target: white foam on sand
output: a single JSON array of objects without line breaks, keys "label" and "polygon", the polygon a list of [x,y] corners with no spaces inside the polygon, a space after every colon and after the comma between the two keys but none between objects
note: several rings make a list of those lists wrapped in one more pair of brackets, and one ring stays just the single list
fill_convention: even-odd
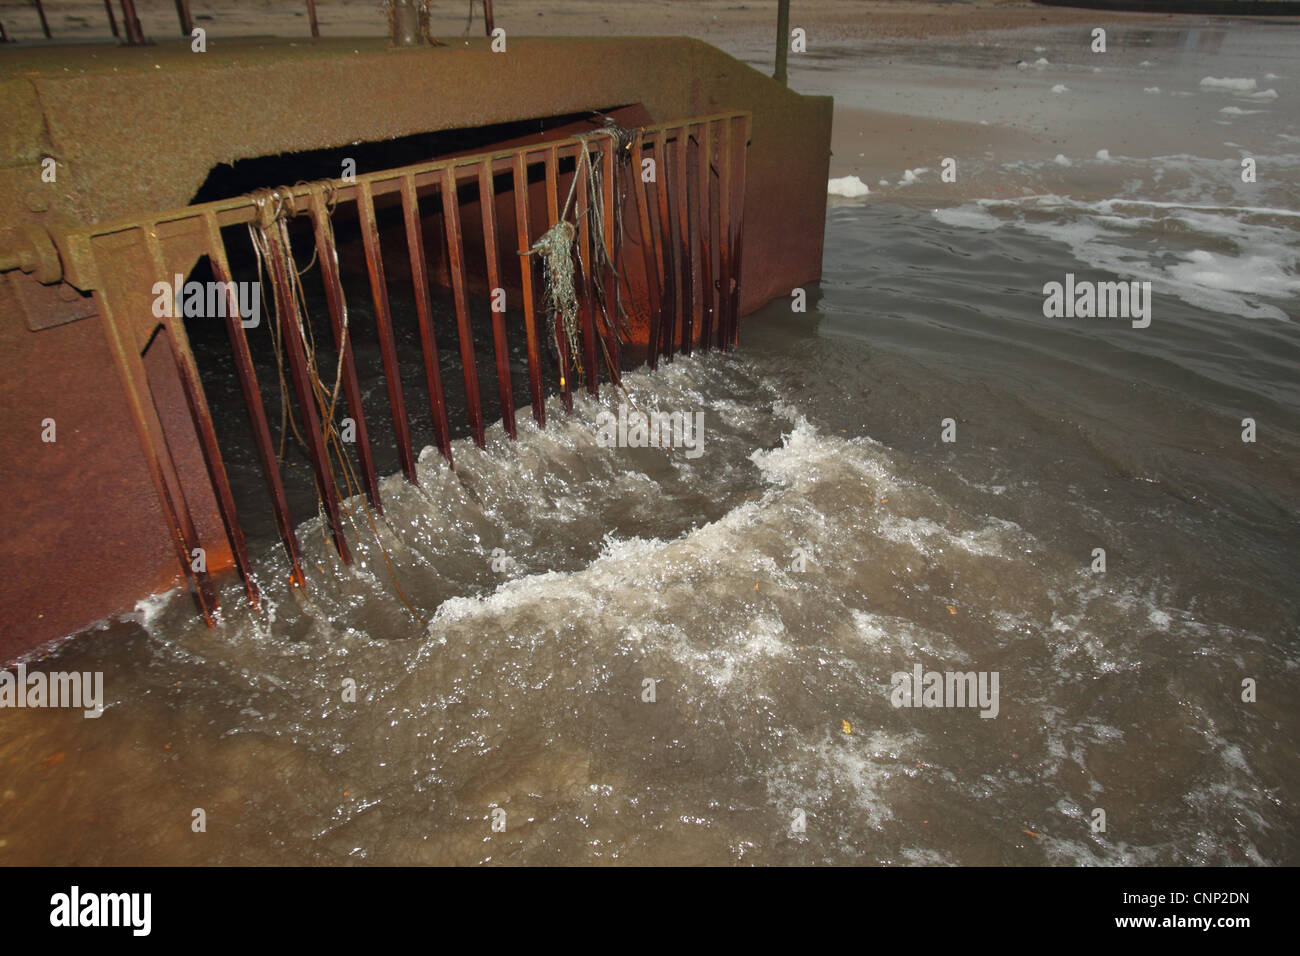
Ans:
[{"label": "white foam on sand", "polygon": [[843,177],[833,178],[828,181],[828,195],[849,198],[857,198],[868,195],[870,191],[868,186],[858,177],[854,175],[849,175]]},{"label": "white foam on sand", "polygon": [[1256,80],[1252,78],[1217,78],[1208,76],[1200,79],[1200,86],[1205,89],[1220,90],[1235,92],[1247,92],[1255,90],[1257,86]]}]

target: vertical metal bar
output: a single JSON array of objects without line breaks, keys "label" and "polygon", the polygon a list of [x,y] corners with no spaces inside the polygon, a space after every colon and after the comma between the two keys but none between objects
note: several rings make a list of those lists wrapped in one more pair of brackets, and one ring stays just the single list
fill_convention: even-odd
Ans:
[{"label": "vertical metal bar", "polygon": [[[305,580],[301,567],[299,546],[284,490],[261,394],[239,313],[238,304],[234,302],[227,305],[227,329],[243,396],[250,418],[261,466],[271,495],[275,521],[291,565],[291,582],[296,586],[304,586]],[[208,211],[204,215],[208,236],[209,256],[215,280],[225,284],[225,289],[233,291],[231,271],[215,213]]]},{"label": "vertical metal bar", "polygon": [[[550,146],[545,153],[545,167],[547,190],[548,229],[558,222],[560,214],[558,200],[558,147]],[[572,384],[569,377],[570,359],[567,339],[557,318],[554,329],[560,368],[559,379],[563,406],[568,412],[572,412]]]},{"label": "vertical metal bar", "polygon": [[43,32],[46,39],[52,39],[52,35],[50,29],[43,7],[42,0],[34,0],[38,13]]},{"label": "vertical metal bar", "polygon": [[[210,412],[183,321],[165,312],[162,319],[182,386],[191,421],[198,439],[205,466],[237,569],[244,583],[247,594],[254,607],[260,607],[260,592],[254,579],[243,534]],[[153,229],[145,229],[146,244],[158,278],[166,281],[169,276],[164,254]],[[225,286],[228,294],[224,310],[228,317],[233,303],[235,316],[239,315],[238,300],[232,295],[233,287]]]},{"label": "vertical metal bar", "polygon": [[349,331],[345,322],[346,302],[340,279],[338,257],[331,230],[327,228],[330,214],[321,190],[313,190],[310,207],[317,257],[320,267],[335,346],[342,366],[342,380],[349,413],[354,422],[355,440],[362,479],[368,499],[377,512],[383,514],[383,509],[361,396],[361,392]]},{"label": "vertical metal bar", "polygon": [[134,0],[121,0],[123,11],[123,23],[127,45],[143,45],[145,40],[142,28],[137,14]]},{"label": "vertical metal bar", "polygon": [[686,356],[691,353],[694,335],[694,316],[696,280],[691,233],[690,207],[688,185],[690,179],[688,167],[689,126],[677,127],[677,161],[675,167],[676,177],[674,189],[677,202],[678,230],[677,238],[680,247],[682,284],[681,291],[682,312],[681,349]]},{"label": "vertical metal bar", "polygon": [[790,0],[778,0],[778,14],[774,79],[783,85],[788,85],[787,72],[787,65],[790,40]]},{"label": "vertical metal bar", "polygon": [[112,4],[112,0],[104,0],[104,4],[109,21],[111,30],[114,37],[118,38],[120,35]]},{"label": "vertical metal bar", "polygon": [[479,200],[485,248],[485,257],[498,386],[503,422],[510,438],[514,440],[517,436],[509,358],[509,346],[504,312],[496,309],[495,301],[498,289],[504,294],[501,279],[495,205],[496,199],[491,161],[479,161],[478,168]]},{"label": "vertical metal bar", "polygon": [[427,387],[433,419],[436,440],[441,452],[448,462],[452,463],[450,435],[429,294],[429,284],[417,192],[413,174],[407,173],[401,181],[401,192],[412,278],[414,287]]},{"label": "vertical metal bar", "polygon": [[706,121],[697,126],[696,170],[698,177],[696,214],[701,275],[701,310],[700,345],[706,352],[710,347],[715,318],[714,307],[715,297],[712,270],[712,204],[710,200],[712,153],[712,122]]},{"label": "vertical metal bar", "polygon": [[443,168],[441,189],[445,231],[447,238],[449,261],[457,319],[459,340],[471,433],[476,445],[481,448],[485,447],[484,428],[472,329],[469,313],[465,284],[464,255],[456,182],[452,165]]},{"label": "vertical metal bar", "polygon": [[152,420],[155,430],[155,447],[159,449],[166,481],[174,491],[174,498],[169,491],[167,506],[180,520],[179,532],[184,543],[184,561],[188,561],[189,571],[196,585],[196,595],[208,626],[215,625],[219,611],[219,601],[213,581],[204,561],[204,568],[200,571],[193,569],[194,551],[203,552],[202,544],[185,496],[171,447],[161,423],[162,419],[156,396],[149,383],[147,371],[141,362],[145,391],[148,395],[153,413]]},{"label": "vertical metal bar", "polygon": [[732,259],[732,220],[731,211],[733,203],[732,186],[733,182],[734,136],[732,119],[722,120],[722,138],[719,154],[719,303],[718,346],[723,349],[727,348],[731,340],[731,286],[733,270]]},{"label": "vertical metal bar", "polygon": [[690,257],[692,282],[691,311],[692,330],[686,341],[694,348],[697,334],[701,336],[700,344],[703,345],[701,328],[707,297],[702,280],[703,265],[699,260],[701,232],[700,213],[702,207],[699,186],[700,145],[694,132],[698,127],[683,124],[682,135],[685,139],[683,168],[686,181],[683,192],[686,197],[687,224],[686,235],[686,248]]},{"label": "vertical metal bar", "polygon": [[578,248],[580,267],[575,277],[581,279],[581,289],[578,293],[582,338],[586,390],[593,396],[598,395],[598,381],[599,371],[594,312],[593,274],[594,270],[591,258],[590,217],[591,212],[588,169],[589,159],[589,149],[586,142],[581,142],[574,146],[576,186],[574,202],[576,220],[578,227]]},{"label": "vertical metal bar", "polygon": [[363,179],[358,181],[356,194],[363,242],[381,347],[381,353],[400,461],[406,477],[414,484],[418,483],[400,374],[400,367],[393,333],[391,314],[379,236],[374,209],[373,198],[369,181]]},{"label": "vertical metal bar", "polygon": [[724,331],[725,309],[723,296],[722,267],[724,242],[721,229],[723,193],[721,182],[721,176],[724,163],[721,140],[726,124],[724,120],[716,123],[717,130],[712,135],[713,148],[711,152],[709,181],[710,193],[709,223],[710,267],[712,277],[711,298],[714,309],[713,347],[720,349],[725,347]]},{"label": "vertical metal bar", "polygon": [[484,5],[485,25],[485,32],[487,36],[491,36],[495,28],[493,4],[493,0],[483,0]]},{"label": "vertical metal bar", "polygon": [[616,170],[615,137],[607,136],[599,140],[602,158],[602,193],[603,217],[602,230],[606,260],[608,265],[604,275],[604,296],[606,319],[606,340],[611,363],[610,374],[614,385],[621,383],[621,355],[618,277],[622,270],[620,260],[621,238],[616,232],[616,223],[621,223],[621,215],[617,217],[615,204],[618,199],[615,187]]},{"label": "vertical metal bar", "polygon": [[672,206],[671,189],[671,168],[664,130],[657,130],[654,141],[656,170],[660,251],[663,265],[665,293],[663,297],[664,309],[664,321],[661,327],[661,352],[671,362],[674,353],[676,326],[679,304],[676,275],[677,249],[675,241],[674,218],[669,212]]},{"label": "vertical metal bar", "polygon": [[[218,606],[214,587],[207,572],[193,570],[192,553],[199,546],[197,532],[184,497],[157,413],[143,360],[135,340],[119,328],[112,304],[114,297],[111,278],[106,291],[97,297],[109,346],[124,384],[127,399],[149,471],[185,577],[194,584],[196,599],[208,625],[214,625]],[[101,273],[109,265],[96,253],[95,258]],[[146,396],[150,399],[148,409],[145,404]]]},{"label": "vertical metal bar", "polygon": [[309,19],[311,34],[313,38],[319,38],[320,35],[315,0],[306,0],[306,3]]},{"label": "vertical metal bar", "polygon": [[735,165],[735,208],[734,245],[732,257],[733,267],[733,280],[730,291],[731,299],[731,345],[738,345],[739,336],[741,267],[743,262],[743,227],[747,154],[751,123],[751,116],[745,115],[734,120],[740,127],[740,134],[733,145],[736,154]]},{"label": "vertical metal bar", "polygon": [[306,442],[318,489],[339,555],[345,564],[351,564],[350,551],[343,533],[339,512],[339,501],[325,445],[315,397],[307,366],[302,326],[290,284],[290,267],[287,261],[287,252],[278,236],[273,233],[269,246],[269,264],[282,323],[281,336],[289,362],[294,387],[304,428]]},{"label": "vertical metal bar", "polygon": [[515,154],[513,181],[521,279],[529,369],[530,392],[533,414],[540,427],[545,427],[545,411],[540,348],[533,295],[533,261],[531,255],[526,254],[531,248],[532,243],[529,233],[529,213],[527,159],[524,151]]},{"label": "vertical metal bar", "polygon": [[175,5],[180,22],[182,36],[191,36],[193,29],[193,22],[189,8],[188,0],[175,0]]},{"label": "vertical metal bar", "polygon": [[[638,219],[640,244],[649,310],[648,360],[651,370],[657,368],[661,314],[660,294],[663,278],[657,238],[653,238],[646,192],[647,185],[644,181],[642,171],[643,160],[642,135],[638,133],[632,144],[632,188],[635,194],[635,203]],[[654,235],[659,236],[656,229]]]},{"label": "vertical metal bar", "polygon": [[711,204],[708,200],[708,167],[711,163],[714,141],[711,121],[695,125],[695,204],[694,215],[695,245],[699,259],[699,347],[708,352],[708,342],[714,329],[714,266],[712,262],[712,244],[707,230],[710,219]]}]

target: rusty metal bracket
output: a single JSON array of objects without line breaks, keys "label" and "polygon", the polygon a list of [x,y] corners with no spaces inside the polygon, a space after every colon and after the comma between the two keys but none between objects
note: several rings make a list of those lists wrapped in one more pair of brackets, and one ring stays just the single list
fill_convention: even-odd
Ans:
[{"label": "rusty metal bracket", "polygon": [[0,272],[18,270],[31,275],[39,282],[47,285],[59,282],[63,277],[63,268],[59,253],[49,233],[39,225],[30,224],[22,227],[22,240],[18,246],[0,255]]},{"label": "rusty metal bracket", "polygon": [[91,317],[98,312],[92,295],[81,292],[64,281],[53,285],[45,285],[28,276],[15,272],[4,276],[23,312],[26,327],[33,332],[63,325]]}]

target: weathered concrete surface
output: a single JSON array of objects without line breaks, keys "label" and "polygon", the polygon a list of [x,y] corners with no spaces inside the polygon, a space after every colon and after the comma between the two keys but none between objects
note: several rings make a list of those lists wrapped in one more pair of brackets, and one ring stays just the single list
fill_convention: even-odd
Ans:
[{"label": "weathered concrete surface", "polygon": [[[19,215],[2,217],[7,231],[31,213],[24,196],[44,192],[48,210],[37,217],[49,223],[106,222],[188,204],[214,164],[241,159],[387,139],[428,131],[480,126],[640,102],[658,122],[740,108],[754,113],[744,248],[747,261],[781,264],[775,272],[747,270],[742,312],[819,275],[832,101],[800,96],[703,42],[684,38],[511,38],[508,53],[493,54],[486,39],[463,40],[450,47],[395,50],[379,39],[348,39],[298,43],[281,40],[223,42],[198,55],[182,43],[145,48],[51,48],[9,53],[1,61],[0,104],[17,133],[0,138],[0,169],[19,169],[26,182],[0,186],[0,198]],[[59,183],[42,185],[30,135],[39,130],[40,148],[60,162]],[[13,239],[0,231],[0,251]]]},{"label": "weathered concrete surface", "polygon": [[[510,38],[508,53],[493,54],[486,40],[456,41],[449,47],[394,50],[378,39],[223,41],[196,55],[184,42],[140,48],[95,46],[6,49],[0,57],[0,260],[16,247],[23,227],[38,223],[53,232],[75,225],[124,220],[188,204],[214,166],[224,162],[635,104],[659,122],[740,109],[754,113],[746,188],[742,313],[820,276],[832,101],[799,96],[703,42],[682,38]],[[182,579],[97,317],[39,331],[28,331],[13,293],[0,294],[0,400],[8,422],[0,455],[0,538],[0,660],[130,607],[137,598]],[[189,497],[204,539],[216,542],[219,525],[193,440],[178,437],[175,453],[187,484],[202,486]],[[40,442],[40,419],[56,417],[61,442],[51,447]],[[41,181],[41,159],[50,156],[59,164],[56,183]]]}]

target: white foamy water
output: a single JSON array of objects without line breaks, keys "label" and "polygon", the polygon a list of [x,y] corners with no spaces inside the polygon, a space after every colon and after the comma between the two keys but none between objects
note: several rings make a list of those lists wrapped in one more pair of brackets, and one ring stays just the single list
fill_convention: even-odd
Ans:
[{"label": "white foamy water", "polygon": [[1236,318],[1294,319],[1294,304],[1300,296],[1300,239],[1295,227],[1298,214],[1287,209],[1246,206],[1213,206],[1121,199],[1085,202],[1048,194],[1011,200],[987,200],[935,212],[935,217],[951,225],[985,230],[1002,227],[1062,244],[1080,264],[1124,281],[1151,281],[1156,292]]}]

